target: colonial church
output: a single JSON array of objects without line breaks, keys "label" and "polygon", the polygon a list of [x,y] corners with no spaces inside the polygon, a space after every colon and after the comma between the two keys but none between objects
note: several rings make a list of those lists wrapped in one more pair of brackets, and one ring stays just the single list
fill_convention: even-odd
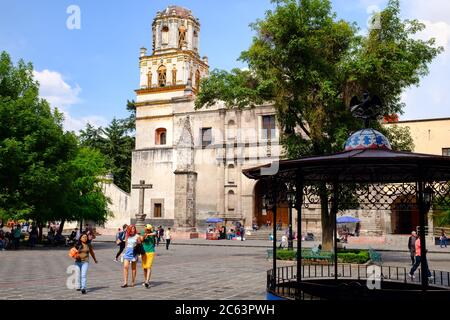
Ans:
[{"label": "colonial church", "polygon": [[[207,219],[213,217],[222,218],[228,222],[239,221],[249,225],[255,220],[264,223],[272,217],[255,215],[255,210],[261,210],[255,202],[255,183],[242,175],[242,169],[276,160],[280,153],[279,139],[273,108],[269,105],[242,111],[230,109],[219,103],[207,109],[195,110],[194,103],[201,79],[208,76],[209,71],[208,58],[200,55],[200,41],[201,27],[200,22],[189,10],[176,6],[170,6],[162,12],[158,12],[152,24],[153,44],[151,52],[142,47],[140,54],[140,87],[136,92],[136,149],[133,154],[132,171],[132,184],[138,184],[143,180],[154,187],[144,192],[144,212],[148,221],[157,225],[168,225],[183,230],[205,225]],[[140,191],[136,189],[131,192],[131,205],[137,212]]]},{"label": "colonial church", "polygon": [[[134,187],[142,183],[152,186],[145,190],[134,188],[129,195],[111,183],[104,184],[104,193],[113,200],[110,209],[114,216],[104,227],[111,229],[119,227],[124,223],[135,222],[137,214],[142,210],[147,223],[172,227],[177,231],[188,232],[205,229],[208,218],[223,218],[229,225],[238,220],[249,228],[254,222],[261,226],[272,220],[272,213],[263,209],[262,200],[265,190],[264,185],[246,178],[242,173],[243,169],[271,163],[279,159],[282,149],[279,143],[280,134],[277,126],[273,107],[269,104],[246,110],[228,109],[221,103],[197,111],[194,104],[201,80],[209,75],[208,57],[200,55],[200,43],[201,27],[200,22],[190,10],[177,6],[170,6],[163,11],[157,13],[152,25],[152,49],[141,48],[139,60],[140,72],[140,85],[136,92],[136,145],[132,162],[132,183]],[[385,235],[409,233],[417,224],[418,212],[391,210],[368,212],[359,210],[349,213],[361,220],[361,235]],[[398,126],[409,126],[416,146],[415,151],[433,154],[450,154],[450,141],[447,136],[450,119],[423,120],[399,122]],[[311,206],[303,213],[302,230],[320,235],[320,210]],[[288,204],[282,204],[278,209],[277,215],[285,228],[288,224]],[[297,225],[295,211],[293,225]]]}]

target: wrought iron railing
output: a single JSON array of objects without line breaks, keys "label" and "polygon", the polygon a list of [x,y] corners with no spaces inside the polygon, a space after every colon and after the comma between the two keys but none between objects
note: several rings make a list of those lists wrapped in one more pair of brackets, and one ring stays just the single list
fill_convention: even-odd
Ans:
[{"label": "wrought iron railing", "polygon": [[[267,271],[267,290],[271,293],[289,299],[299,299],[303,300],[314,299],[314,297],[309,296],[304,293],[299,291],[296,284],[297,278],[297,266],[286,266],[277,268],[276,281],[273,281],[273,270]],[[384,266],[378,266],[380,275],[379,279],[381,282],[385,281],[405,283],[411,283],[420,284],[421,278],[421,270],[418,269],[414,279],[410,279],[409,272],[410,268],[406,267]],[[374,276],[373,269],[367,269],[371,266],[363,265],[338,264],[338,279],[361,280],[373,280]],[[334,273],[335,268],[332,263],[327,265],[302,265],[302,280],[325,279],[335,279]],[[450,272],[446,271],[432,270],[431,273],[433,277],[429,283],[436,287],[450,288]]]}]

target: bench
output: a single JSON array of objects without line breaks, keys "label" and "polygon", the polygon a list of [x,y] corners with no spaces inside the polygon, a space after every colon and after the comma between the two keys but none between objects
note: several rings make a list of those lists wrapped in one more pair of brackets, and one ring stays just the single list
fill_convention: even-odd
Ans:
[{"label": "bench", "polygon": [[317,247],[313,247],[312,249],[308,250],[302,250],[302,259],[315,260],[324,260],[330,262],[333,260],[333,254],[332,252],[324,251],[321,250]]},{"label": "bench", "polygon": [[269,260],[273,258],[273,249],[267,249],[267,255],[266,259]]},{"label": "bench", "polygon": [[375,264],[382,264],[382,258],[380,253],[375,251],[373,248],[369,248],[369,254],[371,262],[373,262]]}]

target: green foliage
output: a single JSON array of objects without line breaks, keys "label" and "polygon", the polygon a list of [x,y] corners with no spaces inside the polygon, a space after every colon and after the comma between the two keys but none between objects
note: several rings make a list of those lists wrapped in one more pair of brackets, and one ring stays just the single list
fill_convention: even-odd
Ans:
[{"label": "green foliage", "polygon": [[[81,131],[80,136],[80,140],[83,146],[91,147],[101,152],[106,158],[106,165],[114,177],[114,183],[119,187],[127,192],[130,192],[131,184],[131,169],[132,153],[134,149],[135,143],[134,137],[130,136],[131,126],[134,126],[134,119],[135,115],[131,115],[130,118],[121,120],[114,119],[107,128],[95,128],[88,124],[85,130]],[[135,104],[132,102],[127,102],[130,109]]]},{"label": "green foliage", "polygon": [[[370,256],[368,250],[343,250],[338,252],[338,263],[345,263],[364,264],[370,260]],[[277,250],[277,260],[289,260],[291,261],[296,260],[297,255],[297,251],[289,250]],[[302,256],[311,256],[311,249],[302,249]],[[329,256],[329,253],[322,252],[318,255],[326,256]]]},{"label": "green foliage", "polygon": [[[249,71],[214,71],[209,78],[202,81],[200,92],[196,101],[196,108],[207,107],[223,100],[228,108],[252,107],[265,101],[274,105],[282,134],[281,139],[287,159],[304,156],[330,154],[341,150],[349,134],[362,127],[362,123],[350,114],[350,100],[355,96],[361,96],[364,91],[379,96],[382,101],[382,108],[379,112],[379,121],[385,115],[402,113],[401,93],[406,89],[419,84],[420,78],[428,73],[428,65],[444,49],[435,45],[435,40],[418,40],[414,35],[425,27],[416,20],[401,20],[400,15],[400,5],[398,0],[390,0],[380,16],[381,29],[371,29],[367,35],[360,36],[356,24],[337,19],[329,0],[273,0],[275,8],[266,12],[265,18],[255,22],[252,26],[256,33],[250,48],[242,53],[240,59],[248,64]],[[324,248],[330,248],[332,241],[332,218],[327,205],[327,195],[324,191],[321,195]],[[394,147],[400,150],[414,149],[406,133],[399,130],[404,140],[393,139]],[[374,123],[375,128],[381,124]]]},{"label": "green foliage", "polygon": [[[41,223],[51,220],[71,220],[82,216],[88,211],[78,211],[80,206],[74,206],[84,201],[85,207],[89,207],[90,212],[89,217],[99,221],[104,220],[106,203],[100,196],[98,187],[92,184],[81,190],[77,184],[79,179],[93,179],[105,170],[100,170],[102,163],[99,158],[94,171],[88,168],[83,169],[74,161],[83,155],[86,151],[79,149],[76,136],[63,130],[63,115],[57,110],[52,112],[48,103],[44,100],[39,98],[39,85],[33,78],[33,66],[20,61],[15,67],[6,51],[0,54],[0,116],[2,120],[0,124],[0,214],[3,219],[32,219]],[[85,201],[81,192],[96,200]]]},{"label": "green foliage", "polygon": [[411,131],[409,127],[403,127],[396,125],[392,125],[386,126],[380,129],[385,135],[390,142],[393,150],[400,151],[404,151],[413,152],[415,147],[413,139],[411,135]]}]

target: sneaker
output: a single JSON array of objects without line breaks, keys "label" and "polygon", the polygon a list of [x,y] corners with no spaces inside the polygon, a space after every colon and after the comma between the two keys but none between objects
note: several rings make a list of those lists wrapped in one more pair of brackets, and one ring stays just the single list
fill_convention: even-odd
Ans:
[{"label": "sneaker", "polygon": [[409,277],[412,279],[410,280],[415,279],[415,275],[413,274],[409,274]]},{"label": "sneaker", "polygon": [[81,292],[83,295],[87,293],[86,290],[87,289],[82,289]]},{"label": "sneaker", "polygon": [[81,291],[81,289],[79,288],[77,289],[75,290],[77,291]]},{"label": "sneaker", "polygon": [[144,284],[146,288],[149,288],[150,284],[149,286],[149,283],[146,283]]},{"label": "sneaker", "polygon": [[120,262],[116,259],[112,260],[115,262]]}]

